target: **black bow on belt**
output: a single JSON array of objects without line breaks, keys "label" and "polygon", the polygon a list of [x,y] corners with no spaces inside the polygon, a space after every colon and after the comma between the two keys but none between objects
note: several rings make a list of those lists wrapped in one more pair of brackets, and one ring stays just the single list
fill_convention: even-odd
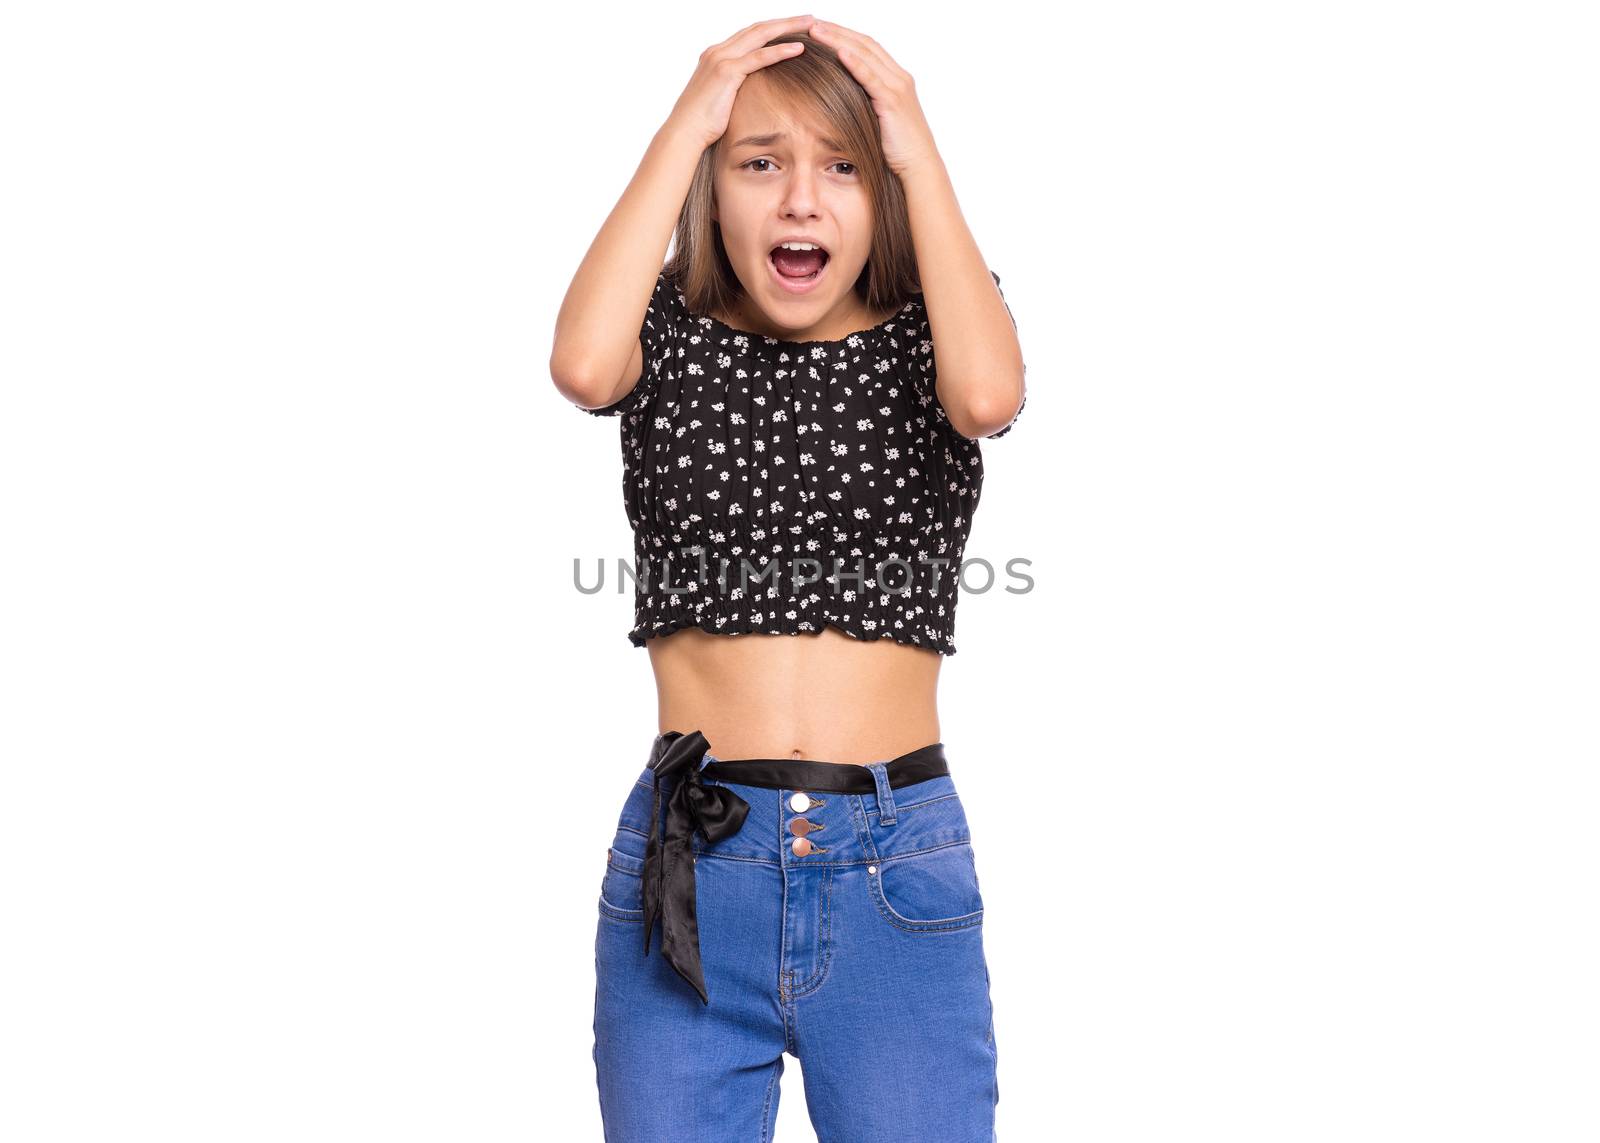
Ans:
[{"label": "black bow on belt", "polygon": [[[648,956],[652,931],[658,916],[662,924],[661,953],[682,978],[692,986],[705,1004],[709,1004],[700,955],[692,832],[697,828],[711,844],[738,833],[749,811],[749,804],[731,789],[701,784],[700,762],[710,745],[700,731],[687,732],[670,731],[658,737],[657,749],[664,747],[653,766],[654,778],[651,827],[643,870],[644,952]],[[668,804],[665,836],[661,835],[660,787],[663,777],[679,777]]]}]

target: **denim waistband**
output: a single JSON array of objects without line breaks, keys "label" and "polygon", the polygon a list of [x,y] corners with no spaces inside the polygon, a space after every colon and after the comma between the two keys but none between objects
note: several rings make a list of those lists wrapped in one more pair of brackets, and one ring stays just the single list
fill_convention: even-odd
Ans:
[{"label": "denim waistband", "polygon": [[700,961],[694,869],[700,856],[768,862],[785,866],[871,863],[969,841],[967,822],[948,769],[942,742],[930,744],[889,760],[862,765],[799,759],[717,760],[700,730],[658,734],[636,792],[625,803],[621,827],[641,832],[645,840],[642,867],[646,955],[657,916],[662,921],[661,953],[708,1004]]}]

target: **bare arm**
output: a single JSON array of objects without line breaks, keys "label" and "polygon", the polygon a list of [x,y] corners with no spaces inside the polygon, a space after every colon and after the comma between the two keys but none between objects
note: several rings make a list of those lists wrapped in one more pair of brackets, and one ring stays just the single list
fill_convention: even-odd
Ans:
[{"label": "bare arm", "polygon": [[1015,325],[963,217],[942,160],[934,153],[925,166],[913,168],[902,177],[934,350],[937,396],[953,428],[965,437],[982,438],[1007,426],[1019,411],[1024,397],[1023,359]]},{"label": "bare arm", "polygon": [[587,408],[606,406],[624,397],[638,381],[644,366],[640,330],[701,154],[725,132],[736,95],[746,75],[803,49],[795,42],[765,47],[765,41],[805,26],[810,16],[754,23],[701,53],[697,69],[666,122],[656,133],[632,180],[598,232],[571,283],[558,313],[549,366],[554,385],[567,399]]},{"label": "bare arm", "polygon": [[936,393],[951,427],[969,439],[989,435],[1006,427],[1020,410],[1024,396],[1023,359],[1015,325],[960,210],[955,193],[920,104],[913,77],[873,38],[837,24],[818,21],[811,26],[810,35],[840,50],[840,57],[868,93],[878,114],[885,158],[903,184],[934,351]]},{"label": "bare arm", "polygon": [[705,144],[669,121],[657,131],[634,176],[590,246],[569,287],[557,317],[549,369],[557,389],[570,400],[585,407],[605,406],[623,397],[638,380],[644,363],[639,333],[654,286]]}]

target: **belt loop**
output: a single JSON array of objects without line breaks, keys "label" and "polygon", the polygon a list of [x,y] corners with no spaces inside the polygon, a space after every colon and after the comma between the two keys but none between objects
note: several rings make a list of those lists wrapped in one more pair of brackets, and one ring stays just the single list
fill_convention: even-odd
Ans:
[{"label": "belt loop", "polygon": [[880,825],[892,825],[897,821],[896,809],[887,774],[887,762],[875,762],[866,765],[875,780],[877,805],[880,813]]}]

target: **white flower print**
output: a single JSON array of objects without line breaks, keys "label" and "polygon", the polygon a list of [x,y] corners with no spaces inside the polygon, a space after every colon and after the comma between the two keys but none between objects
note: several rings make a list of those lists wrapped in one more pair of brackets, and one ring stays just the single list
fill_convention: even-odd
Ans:
[{"label": "white flower print", "polygon": [[[960,564],[984,472],[977,442],[955,433],[937,405],[931,337],[919,298],[914,298],[890,321],[839,341],[799,343],[733,333],[705,316],[689,315],[685,297],[661,277],[642,331],[646,367],[632,400],[619,403],[625,501],[640,557],[649,554],[649,574],[640,568],[630,641],[642,648],[649,638],[693,625],[718,633],[819,631],[831,626],[860,638],[884,637],[944,654],[955,652],[952,635],[959,585],[951,570]],[[786,580],[786,560],[814,559],[823,577],[801,588]],[[739,588],[742,560],[769,569],[765,578]],[[880,574],[895,590],[884,593],[873,576],[896,552],[912,552]],[[661,590],[662,557],[670,557],[671,577],[672,592]],[[792,571],[812,575],[809,562]]]}]

